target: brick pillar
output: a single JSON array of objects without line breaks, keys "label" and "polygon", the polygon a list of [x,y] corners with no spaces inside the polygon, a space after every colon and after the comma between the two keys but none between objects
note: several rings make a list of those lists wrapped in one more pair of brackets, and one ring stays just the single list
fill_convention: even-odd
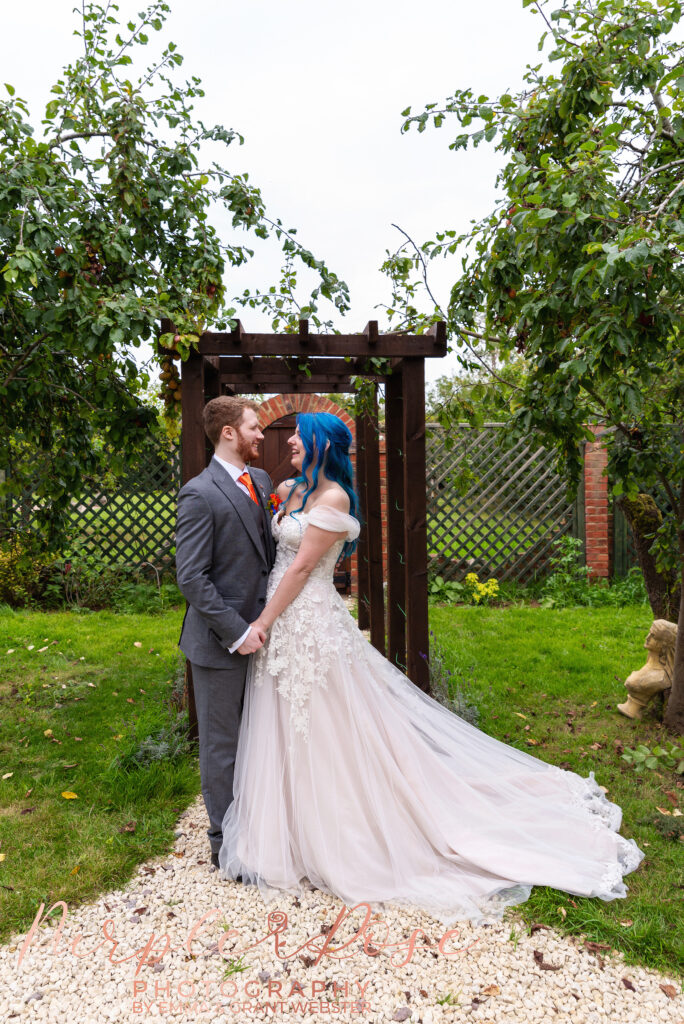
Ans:
[{"label": "brick pillar", "polygon": [[612,531],[613,527],[608,488],[608,477],[604,474],[607,464],[607,453],[600,439],[601,427],[591,427],[597,440],[586,445],[584,467],[585,503],[586,563],[593,577],[610,577],[612,569]]}]

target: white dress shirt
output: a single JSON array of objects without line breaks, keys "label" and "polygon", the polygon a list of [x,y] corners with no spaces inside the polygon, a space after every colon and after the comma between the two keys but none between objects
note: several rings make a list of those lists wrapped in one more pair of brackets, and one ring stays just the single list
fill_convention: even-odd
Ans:
[{"label": "white dress shirt", "polygon": [[[215,453],[213,458],[226,470],[237,485],[241,489],[251,498],[249,490],[244,483],[240,482],[238,478],[247,470],[246,464],[241,469],[234,465],[220,458]],[[251,627],[248,627],[247,631],[229,648],[229,653],[234,653],[245,641],[249,634]]]}]

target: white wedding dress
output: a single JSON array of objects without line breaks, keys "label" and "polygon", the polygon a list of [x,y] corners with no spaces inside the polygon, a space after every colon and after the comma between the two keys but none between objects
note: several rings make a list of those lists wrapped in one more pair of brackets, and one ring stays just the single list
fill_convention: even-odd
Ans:
[{"label": "white wedding dress", "polygon": [[[234,800],[225,815],[219,860],[222,876],[257,883],[267,903],[282,891],[297,892],[309,884],[335,895],[349,905],[399,903],[421,908],[447,924],[466,919],[480,921],[501,918],[504,907],[526,901],[534,885],[546,885],[574,894],[610,900],[627,895],[622,878],[638,866],[644,855],[633,840],[618,835],[622,810],[606,798],[591,774],[586,779],[537,759],[478,730],[422,692],[366,641],[333,585],[333,570],[344,542],[338,542],[319,562],[299,595],[274,623],[267,642],[253,658],[246,688],[234,780]],[[295,555],[308,524],[356,538],[360,529],[357,520],[324,505],[271,523],[279,548],[269,583],[269,598]]]}]

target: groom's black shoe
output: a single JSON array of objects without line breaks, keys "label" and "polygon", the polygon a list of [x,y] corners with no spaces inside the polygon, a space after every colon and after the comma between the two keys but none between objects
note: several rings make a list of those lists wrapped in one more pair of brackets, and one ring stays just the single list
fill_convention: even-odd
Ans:
[{"label": "groom's black shoe", "polygon": [[[212,851],[211,856],[211,864],[218,870],[220,866],[218,853]],[[234,880],[239,883],[243,882],[242,876],[240,873]]]}]

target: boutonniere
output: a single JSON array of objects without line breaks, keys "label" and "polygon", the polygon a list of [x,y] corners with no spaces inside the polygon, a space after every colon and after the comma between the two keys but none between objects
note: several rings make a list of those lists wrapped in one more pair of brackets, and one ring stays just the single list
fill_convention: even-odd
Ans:
[{"label": "boutonniere", "polygon": [[268,509],[272,516],[276,515],[282,503],[281,498],[275,493],[271,493],[269,496],[267,505]]}]

